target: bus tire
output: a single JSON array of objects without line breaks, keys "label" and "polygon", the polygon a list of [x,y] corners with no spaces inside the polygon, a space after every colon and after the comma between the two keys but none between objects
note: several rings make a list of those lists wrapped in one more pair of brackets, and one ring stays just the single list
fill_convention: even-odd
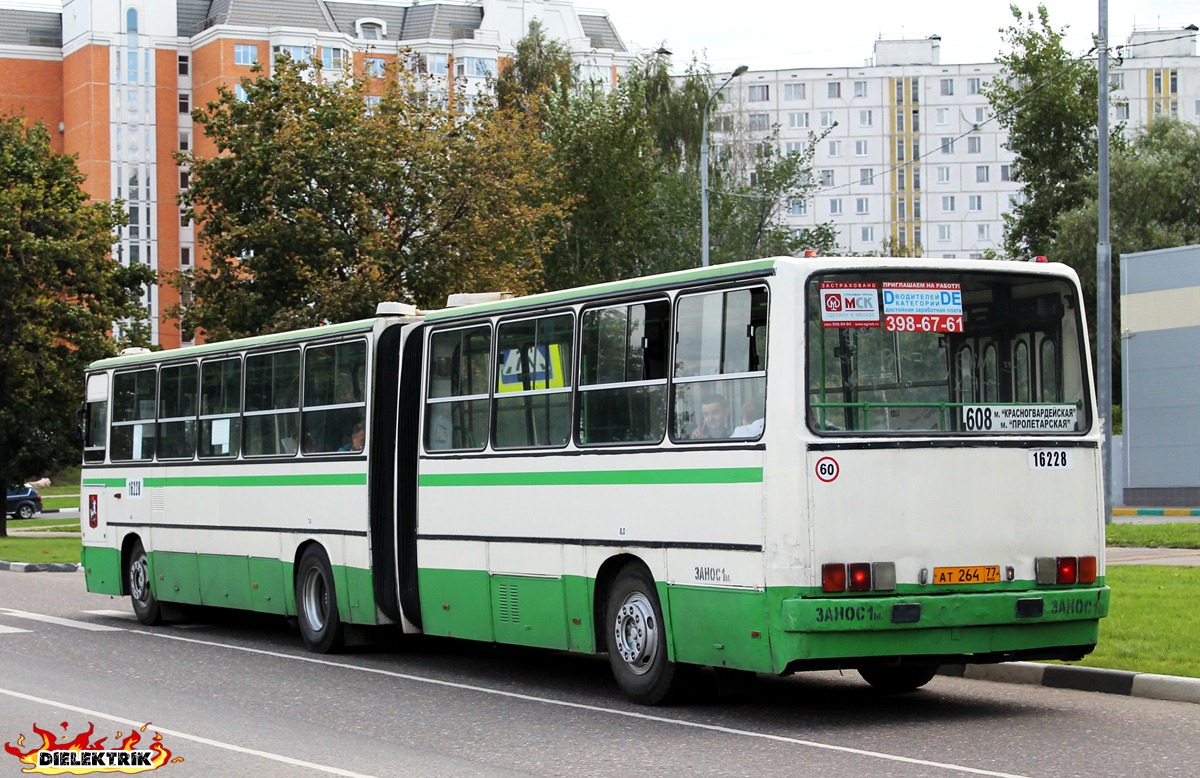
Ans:
[{"label": "bus tire", "polygon": [[914,666],[859,668],[858,672],[865,681],[878,691],[885,694],[899,694],[915,691],[929,682],[936,675],[939,665],[916,665]]},{"label": "bus tire", "polygon": [[679,666],[668,659],[666,630],[663,625],[662,612],[654,581],[647,570],[639,564],[625,565],[618,574],[609,592],[606,613],[608,655],[613,674],[619,688],[631,701],[646,705],[656,705],[668,700],[678,688]]},{"label": "bus tire", "polygon": [[161,624],[163,620],[162,606],[153,593],[153,588],[148,566],[148,557],[140,540],[135,540],[131,547],[126,572],[127,587],[136,617],[144,625],[153,626]]},{"label": "bus tire", "polygon": [[343,644],[344,630],[338,611],[333,574],[326,552],[318,545],[311,545],[303,552],[298,565],[295,580],[295,594],[299,627],[306,646],[315,653],[329,653],[339,651]]}]

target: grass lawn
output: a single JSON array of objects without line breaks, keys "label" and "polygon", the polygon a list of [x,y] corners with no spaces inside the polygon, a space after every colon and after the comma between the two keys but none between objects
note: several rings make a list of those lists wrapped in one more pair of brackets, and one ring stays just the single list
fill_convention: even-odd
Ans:
[{"label": "grass lawn", "polygon": [[57,538],[31,537],[10,537],[0,539],[0,560],[13,562],[42,563],[65,562],[80,562],[81,542],[79,537]]},{"label": "grass lawn", "polygon": [[15,530],[40,530],[52,528],[59,529],[63,531],[80,531],[80,524],[78,518],[62,517],[57,518],[51,517],[43,517],[26,521],[8,519],[8,527],[10,534]]},{"label": "grass lawn", "polygon": [[[52,482],[50,487],[40,490],[44,501],[47,496],[64,495],[80,495],[81,467],[77,465],[49,476]],[[75,507],[79,506],[77,498],[73,503]],[[51,507],[66,507],[64,506],[47,506]]]},{"label": "grass lawn", "polygon": [[79,486],[75,486],[75,492],[68,496],[59,497],[53,496],[48,496],[43,493],[43,510],[71,508],[72,509],[78,509],[80,503],[78,495]]},{"label": "grass lawn", "polygon": [[1194,648],[1200,644],[1200,620],[1195,618],[1195,604],[1200,597],[1200,568],[1192,567],[1119,565],[1106,567],[1106,583],[1113,589],[1109,616],[1101,621],[1098,647],[1076,665],[1200,678],[1200,655]]},{"label": "grass lawn", "polygon": [[1106,529],[1106,542],[1107,546],[1132,547],[1200,549],[1200,522],[1184,523],[1140,524],[1109,524]]}]

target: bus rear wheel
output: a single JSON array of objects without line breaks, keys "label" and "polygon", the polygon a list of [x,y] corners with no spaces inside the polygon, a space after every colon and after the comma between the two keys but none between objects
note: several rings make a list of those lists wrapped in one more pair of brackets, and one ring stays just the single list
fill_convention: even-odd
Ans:
[{"label": "bus rear wheel", "polygon": [[316,653],[328,653],[337,651],[342,647],[344,630],[338,611],[333,574],[326,552],[319,546],[314,545],[307,548],[301,556],[295,578],[297,613],[300,630],[306,646]]},{"label": "bus rear wheel", "polygon": [[899,694],[914,691],[928,683],[937,673],[939,666],[935,665],[919,665],[913,666],[862,668],[857,669],[860,675],[866,682],[879,691],[886,694]]},{"label": "bus rear wheel", "polygon": [[148,564],[148,557],[140,540],[134,542],[131,548],[126,575],[127,587],[135,614],[141,624],[151,626],[159,625],[163,621],[161,605],[153,593]]},{"label": "bus rear wheel", "polygon": [[666,643],[667,635],[663,624],[662,611],[653,579],[644,567],[634,564],[624,567],[617,576],[609,593],[606,610],[607,642],[610,665],[619,688],[633,702],[648,705],[657,705],[669,699],[676,690],[681,675],[677,664],[668,660]]}]

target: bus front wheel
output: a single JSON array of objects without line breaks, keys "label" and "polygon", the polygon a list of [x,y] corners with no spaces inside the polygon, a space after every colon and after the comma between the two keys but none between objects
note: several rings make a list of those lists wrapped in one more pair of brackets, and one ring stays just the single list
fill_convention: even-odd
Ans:
[{"label": "bus front wheel", "polygon": [[332,570],[326,552],[319,546],[313,545],[308,547],[301,556],[295,578],[297,613],[300,630],[307,648],[318,653],[330,653],[340,649],[343,642],[343,626],[338,611]]},{"label": "bus front wheel", "polygon": [[609,593],[606,612],[608,656],[617,685],[633,702],[649,705],[660,704],[669,698],[676,689],[679,674],[677,664],[668,660],[666,631],[663,624],[661,607],[654,582],[647,570],[639,565],[627,565],[618,575]]},{"label": "bus front wheel", "polygon": [[915,666],[859,668],[858,672],[865,681],[880,692],[887,694],[899,694],[913,691],[927,684],[936,674],[939,669],[937,665],[921,665]]},{"label": "bus front wheel", "polygon": [[131,547],[127,570],[127,586],[135,614],[141,624],[152,626],[162,624],[162,607],[153,593],[148,564],[148,558],[141,541],[135,541]]}]

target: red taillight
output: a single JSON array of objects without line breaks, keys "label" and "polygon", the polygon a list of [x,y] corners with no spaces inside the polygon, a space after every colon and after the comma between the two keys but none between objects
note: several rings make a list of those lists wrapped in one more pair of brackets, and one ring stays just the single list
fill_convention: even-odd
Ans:
[{"label": "red taillight", "polygon": [[1078,582],[1085,584],[1095,583],[1097,576],[1097,558],[1093,556],[1079,557],[1078,572]]},{"label": "red taillight", "polygon": [[1047,257],[1043,255],[1035,256],[1033,261],[1037,263],[1047,263],[1048,261]]},{"label": "red taillight", "polygon": [[1058,557],[1056,561],[1056,583],[1061,584],[1073,584],[1077,582],[1078,578],[1078,559],[1075,557]]},{"label": "red taillight", "polygon": [[849,565],[849,572],[848,589],[851,591],[871,591],[871,567],[870,563],[853,563]]},{"label": "red taillight", "polygon": [[838,563],[834,564],[822,564],[822,587],[824,592],[841,592],[846,591],[847,585],[847,576],[846,565]]}]

